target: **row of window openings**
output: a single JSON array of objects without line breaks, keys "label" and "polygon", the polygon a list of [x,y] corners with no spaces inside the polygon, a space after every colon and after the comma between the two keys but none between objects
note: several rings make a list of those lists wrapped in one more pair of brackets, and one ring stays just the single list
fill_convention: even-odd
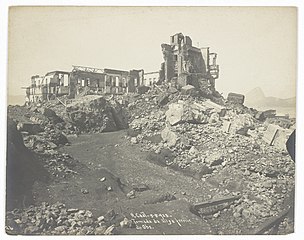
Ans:
[{"label": "row of window openings", "polygon": [[[68,75],[59,74],[58,79],[59,81],[59,85],[64,86],[68,86]],[[49,81],[48,81],[49,79],[47,78],[45,78],[41,80],[38,80],[38,84],[37,84],[38,86],[44,84],[44,80],[45,80],[45,84],[47,85]],[[36,80],[35,80],[31,82],[34,84],[36,84]]]},{"label": "row of window openings", "polygon": [[[111,77],[107,79],[106,84],[108,87],[112,81],[112,86],[123,87],[121,86],[126,86],[127,83],[125,78],[121,79],[123,80],[121,81],[120,82],[118,77]],[[91,83],[89,78],[85,79],[79,79],[78,82],[81,86],[90,86],[90,82]],[[102,82],[98,79],[96,80],[97,84],[97,87],[99,87],[101,86],[100,82]],[[137,86],[138,84],[137,79],[134,79],[134,85]],[[67,84],[60,83],[59,85],[64,86],[62,85],[67,86]],[[40,80],[38,80],[38,86],[40,86]],[[46,80],[46,84],[48,84],[47,78]],[[42,82],[43,84],[43,81]]]},{"label": "row of window openings", "polygon": [[[121,87],[125,87],[127,86],[127,82],[125,78],[122,79],[122,81],[119,81],[119,78],[117,77],[113,78],[108,78],[106,81],[106,86],[110,86],[112,82],[112,86]],[[91,82],[89,78],[85,79],[78,79],[78,84],[83,87],[86,86],[91,86]],[[99,78],[98,80],[97,78],[95,87],[100,87],[102,86],[101,82],[102,82]],[[137,79],[134,79],[134,85],[137,86],[138,84],[138,83]],[[94,87],[93,84],[92,86]]]}]

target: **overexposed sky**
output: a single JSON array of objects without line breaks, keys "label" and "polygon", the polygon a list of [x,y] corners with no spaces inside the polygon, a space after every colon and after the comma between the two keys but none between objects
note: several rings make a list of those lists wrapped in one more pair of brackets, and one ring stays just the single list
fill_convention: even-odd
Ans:
[{"label": "overexposed sky", "polygon": [[226,96],[229,92],[246,93],[256,87],[261,87],[267,96],[286,98],[295,96],[297,39],[297,13],[296,8],[288,7],[11,7],[9,14],[9,37],[8,86],[10,95],[19,95],[25,92],[20,88],[30,85],[30,76],[38,74],[43,75],[49,71],[58,70],[71,71],[73,65],[81,65],[102,68],[110,68],[126,70],[135,69],[143,69],[147,72],[159,70],[162,60],[161,43],[169,43],[171,35],[180,32],[191,37],[194,46],[205,47],[209,46],[211,51],[218,53],[218,63],[220,67],[220,76],[216,83],[216,88]]}]

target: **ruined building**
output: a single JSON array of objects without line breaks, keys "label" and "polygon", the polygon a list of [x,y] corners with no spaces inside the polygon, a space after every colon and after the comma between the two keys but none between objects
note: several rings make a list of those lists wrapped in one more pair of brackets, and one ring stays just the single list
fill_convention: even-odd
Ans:
[{"label": "ruined building", "polygon": [[60,96],[69,94],[69,77],[70,73],[69,72],[59,71],[54,71],[52,72],[48,72],[45,76],[41,76],[37,75],[31,77],[31,84],[30,86],[26,88],[26,96],[29,102],[37,102],[51,99],[53,95]]},{"label": "ruined building", "polygon": [[150,72],[144,73],[144,80],[143,85],[150,87],[154,86],[152,85],[158,82],[159,80],[159,71],[153,71],[155,72]]},{"label": "ruined building", "polygon": [[36,75],[31,78],[31,85],[26,88],[27,101],[35,102],[40,101],[46,101],[64,95],[74,99],[77,95],[98,94],[110,94],[137,93],[146,92],[148,88],[153,88],[154,84],[165,81],[179,89],[188,85],[187,88],[194,86],[196,90],[206,97],[220,97],[215,88],[215,81],[219,76],[219,66],[216,64],[217,54],[209,52],[209,47],[205,48],[198,48],[193,46],[191,38],[180,33],[170,36],[170,44],[161,44],[164,61],[161,65],[161,70],[146,73],[142,70],[134,70],[126,71],[114,69],[102,69],[90,67],[78,66],[73,66],[72,72],[56,71],[50,72],[43,76]]},{"label": "ruined building", "polygon": [[72,72],[55,71],[47,73],[45,76],[32,76],[30,86],[26,88],[26,93],[27,101],[32,102],[47,101],[61,96],[66,95],[70,98],[74,98],[78,95],[95,94],[114,94],[133,93],[137,92],[138,86],[143,85],[144,79],[144,70],[133,70],[127,71],[112,69],[103,69],[79,66],[73,66]]},{"label": "ruined building", "polygon": [[216,63],[217,53],[210,53],[209,48],[199,48],[192,46],[192,39],[188,36],[184,36],[181,32],[170,37],[170,44],[163,44],[161,45],[164,61],[161,65],[160,78],[161,81],[167,81],[173,83],[179,88],[188,85],[192,85],[198,89],[201,89],[207,95],[215,92],[215,81],[219,76],[219,67]]},{"label": "ruined building", "polygon": [[132,93],[136,92],[138,86],[143,85],[143,70],[133,70],[127,71],[112,69],[100,69],[88,67],[74,66],[70,76],[71,84],[70,88],[72,97],[83,92],[87,90],[102,94],[102,93],[106,94],[108,93],[113,94]]}]

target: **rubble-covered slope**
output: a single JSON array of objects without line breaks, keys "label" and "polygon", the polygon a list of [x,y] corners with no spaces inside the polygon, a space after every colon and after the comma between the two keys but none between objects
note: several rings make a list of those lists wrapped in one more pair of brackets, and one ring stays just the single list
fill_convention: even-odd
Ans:
[{"label": "rubble-covered slope", "polygon": [[[217,104],[203,97],[180,92],[172,87],[161,85],[143,94],[135,94],[111,96],[83,96],[77,99],[63,99],[25,107],[9,107],[9,115],[14,118],[16,130],[8,130],[18,132],[15,145],[24,141],[23,151],[31,149],[51,179],[58,182],[64,178],[68,181],[87,168],[71,156],[60,151],[60,146],[69,145],[68,137],[76,137],[80,134],[97,133],[127,129],[128,140],[127,144],[136,146],[146,153],[146,160],[176,171],[177,174],[183,174],[193,177],[195,181],[203,182],[214,187],[210,189],[208,193],[198,193],[197,197],[187,199],[192,205],[198,201],[207,201],[224,197],[236,196],[240,198],[228,208],[221,210],[210,216],[204,216],[202,209],[198,214],[202,213],[202,218],[208,218],[208,223],[214,223],[214,231],[219,234],[244,233],[250,228],[257,228],[270,217],[278,215],[289,206],[293,207],[294,171],[294,163],[288,154],[285,145],[286,139],[294,129],[294,123],[286,124],[280,127],[271,122],[257,117],[257,111],[246,107],[240,104],[234,104],[221,101]],[[32,232],[50,234],[85,234],[81,226],[74,232],[75,228],[67,224],[61,228],[56,229],[43,224],[39,225],[47,228],[43,230],[35,227],[26,230],[22,227],[21,233]],[[280,231],[284,233],[292,232],[293,222],[286,218]],[[86,228],[87,234],[96,234],[97,224],[94,228]],[[43,211],[53,207],[37,206],[34,211]],[[15,171],[27,168],[20,164]],[[217,222],[221,223],[221,229],[216,229]],[[107,229],[103,226],[101,232]],[[9,155],[8,159],[15,158]],[[35,180],[30,180],[32,185]],[[228,218],[233,221],[223,220]],[[82,215],[86,213],[80,210]]]}]

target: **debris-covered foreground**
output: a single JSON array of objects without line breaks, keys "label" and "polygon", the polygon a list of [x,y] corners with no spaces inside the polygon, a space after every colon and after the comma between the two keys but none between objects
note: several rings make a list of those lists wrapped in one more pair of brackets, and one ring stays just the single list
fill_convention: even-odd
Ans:
[{"label": "debris-covered foreground", "polygon": [[[178,91],[172,87],[162,85],[142,95],[92,96],[84,96],[74,100],[64,99],[24,107],[10,106],[8,110],[9,124],[8,139],[8,175],[14,187],[23,184],[21,188],[8,187],[8,196],[6,230],[12,234],[114,234],[144,234],[155,233],[149,223],[151,219],[141,213],[144,224],[139,222],[140,217],[133,212],[142,205],[138,212],[145,212],[152,209],[159,214],[175,214],[195,218],[193,234],[251,234],[272,233],[285,234],[293,232],[294,163],[288,154],[285,144],[294,127],[294,121],[281,127],[262,117],[260,112],[245,107],[241,104],[226,102],[222,99],[216,103],[185,91]],[[116,143],[112,142],[107,145],[99,140],[112,137],[105,132],[123,130]],[[112,184],[108,184],[109,180],[95,171],[103,168],[120,178],[112,177]],[[74,182],[75,193],[66,188],[66,195],[62,196],[56,191],[56,186],[70,186]],[[88,208],[77,207],[77,200],[86,199]],[[81,136],[88,136],[78,147],[73,146]],[[35,195],[34,189],[48,188],[48,193],[43,196],[43,190]],[[186,234],[177,223],[175,234]],[[124,209],[118,214],[109,210],[116,207],[120,209],[123,204]],[[78,156],[69,154],[65,151],[80,151]],[[78,189],[77,183],[84,184],[87,180],[88,185]],[[100,162],[100,154],[105,155],[105,162]],[[146,171],[133,172],[139,166]],[[93,212],[99,204],[104,209]],[[30,163],[33,175],[26,170]],[[21,173],[16,177],[11,176],[16,172]],[[90,183],[96,174],[96,182]],[[168,217],[162,217],[167,221],[173,221]],[[9,155],[13,151],[21,154]],[[93,199],[95,195],[99,197],[98,201]],[[158,234],[167,233],[162,229]],[[155,173],[163,173],[160,178]],[[142,158],[138,161],[135,156]],[[162,185],[163,180],[168,182]]]}]

